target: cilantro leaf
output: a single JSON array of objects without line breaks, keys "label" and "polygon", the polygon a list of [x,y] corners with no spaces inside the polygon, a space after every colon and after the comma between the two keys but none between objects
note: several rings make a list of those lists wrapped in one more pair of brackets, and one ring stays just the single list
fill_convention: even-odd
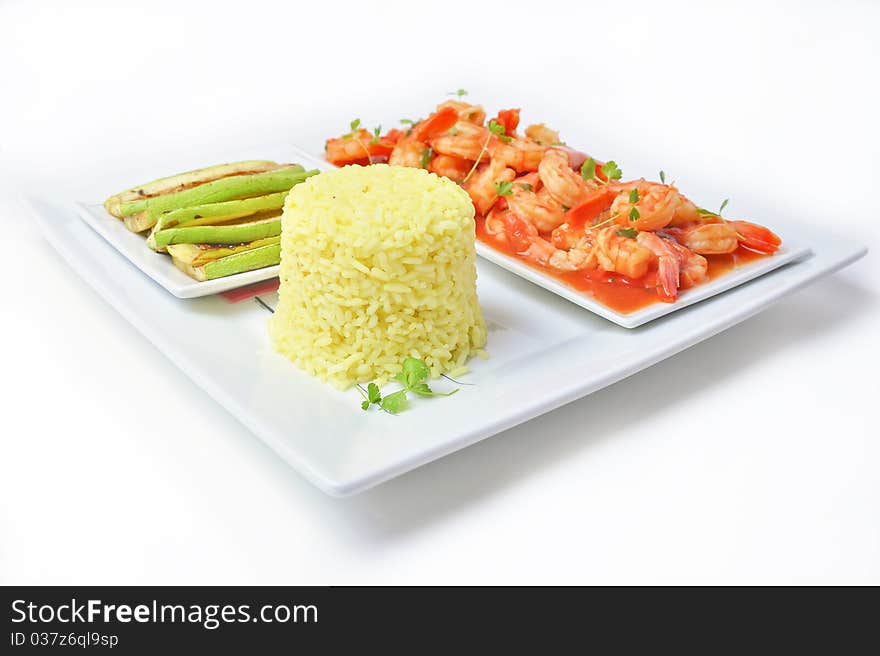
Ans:
[{"label": "cilantro leaf", "polygon": [[639,210],[635,207],[632,207],[629,214],[629,220],[634,222],[640,218],[640,214]]},{"label": "cilantro leaf", "polygon": [[378,387],[375,383],[369,383],[367,390],[368,400],[372,403],[379,403],[382,397],[380,391]]},{"label": "cilantro leaf", "polygon": [[392,414],[396,414],[408,407],[408,401],[406,395],[407,391],[406,389],[402,389],[384,397],[382,399],[380,404],[383,409]]},{"label": "cilantro leaf", "polygon": [[630,191],[629,196],[629,202],[632,203],[637,203],[640,199],[638,191],[639,190],[635,187]]},{"label": "cilantro leaf", "polygon": [[362,410],[366,411],[370,406],[371,404],[368,400],[364,400],[361,405],[362,409]]},{"label": "cilantro leaf", "polygon": [[594,179],[596,175],[596,168],[597,164],[594,158],[590,157],[590,158],[584,161],[582,165],[580,170],[582,178],[586,180]]},{"label": "cilantro leaf", "polygon": [[639,232],[634,228],[626,228],[624,229],[619,229],[615,232],[618,236],[632,238],[636,238]]},{"label": "cilantro leaf", "polygon": [[435,394],[426,383],[420,383],[410,388],[409,392],[410,391],[421,396],[432,396]]},{"label": "cilantro leaf", "polygon": [[417,358],[409,357],[404,360],[402,370],[398,376],[403,375],[403,381],[399,381],[408,388],[411,388],[426,381],[430,374],[430,370],[423,360]]},{"label": "cilantro leaf", "polygon": [[529,183],[519,183],[520,188],[524,190],[529,192],[533,191],[533,186]]},{"label": "cilantro leaf", "polygon": [[610,160],[603,165],[602,166],[602,171],[608,180],[619,180],[622,175],[622,171],[613,160]]},{"label": "cilantro leaf", "polygon": [[494,183],[494,188],[498,196],[504,197],[512,195],[512,183],[508,181],[498,181]]},{"label": "cilantro leaf", "polygon": [[488,127],[489,131],[503,141],[507,142],[511,142],[511,137],[507,136],[506,133],[505,127],[494,120],[490,120]]}]

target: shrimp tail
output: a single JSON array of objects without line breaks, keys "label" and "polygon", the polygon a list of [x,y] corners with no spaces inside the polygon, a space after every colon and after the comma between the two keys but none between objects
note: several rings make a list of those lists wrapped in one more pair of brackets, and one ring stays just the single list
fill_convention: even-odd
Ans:
[{"label": "shrimp tail", "polygon": [[675,301],[678,295],[678,290],[680,270],[680,266],[677,258],[661,257],[658,261],[658,271],[657,280],[658,292],[662,300],[669,302]]},{"label": "shrimp tail", "polygon": [[669,246],[667,242],[651,232],[639,232],[637,239],[638,243],[650,250],[657,258],[658,269],[657,274],[657,284],[658,294],[664,302],[673,302],[677,299],[680,276],[680,260],[677,253]]},{"label": "shrimp tail", "polygon": [[739,242],[745,247],[751,250],[766,254],[773,254],[778,250],[781,243],[781,239],[766,227],[744,221],[730,221],[736,230]]}]

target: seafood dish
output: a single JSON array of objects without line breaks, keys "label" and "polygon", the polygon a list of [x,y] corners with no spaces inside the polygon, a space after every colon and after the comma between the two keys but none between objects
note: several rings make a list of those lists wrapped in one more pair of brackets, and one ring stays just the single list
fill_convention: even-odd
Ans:
[{"label": "seafood dish", "polygon": [[325,158],[336,166],[383,163],[424,169],[457,182],[469,195],[475,208],[476,236],[485,244],[513,256],[620,312],[632,312],[656,302],[674,302],[682,292],[753,260],[774,255],[782,240],[767,227],[723,216],[726,200],[718,211],[707,210],[694,203],[660,172],[659,180],[625,179],[616,162],[600,160],[565,144],[556,131],[539,122],[520,129],[520,109],[504,109],[489,121],[483,107],[458,99],[443,101],[426,119],[402,122],[402,127],[382,132],[380,127],[370,131],[354,120],[348,133],[325,141]]}]

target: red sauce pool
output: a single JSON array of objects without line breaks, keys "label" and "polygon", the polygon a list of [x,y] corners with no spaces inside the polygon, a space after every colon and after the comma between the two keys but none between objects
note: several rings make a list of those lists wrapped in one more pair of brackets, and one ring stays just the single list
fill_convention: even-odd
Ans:
[{"label": "red sauce pool", "polygon": [[[575,289],[583,292],[615,311],[626,314],[639,310],[655,303],[662,302],[656,291],[656,272],[652,271],[638,279],[631,279],[621,275],[597,270],[590,270],[570,272],[561,272],[541,266],[520,256],[506,245],[498,242],[485,231],[485,218],[478,216],[476,220],[476,236],[482,242],[502,253],[514,257],[545,274],[555,278]],[[705,256],[708,262],[707,280],[712,280],[730,271],[740,265],[770,256],[739,247],[735,252],[723,255],[711,255]]]}]

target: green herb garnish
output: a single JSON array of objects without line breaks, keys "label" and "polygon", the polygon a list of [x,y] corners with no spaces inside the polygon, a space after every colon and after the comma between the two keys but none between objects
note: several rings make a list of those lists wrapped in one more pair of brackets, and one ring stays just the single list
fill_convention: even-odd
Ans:
[{"label": "green herb garnish", "polygon": [[619,229],[615,232],[618,236],[632,238],[636,238],[638,234],[638,230],[634,228],[626,228],[624,229]]},{"label": "green herb garnish", "polygon": [[448,95],[455,95],[460,98],[469,94],[468,93],[465,89],[459,89],[457,90],[452,92],[448,92],[447,96]]},{"label": "green herb garnish", "polygon": [[721,217],[723,211],[729,202],[729,198],[723,201],[720,206],[718,212],[714,212],[704,208],[697,208],[697,210],[701,215]]},{"label": "green herb garnish", "polygon": [[661,183],[665,184],[665,172],[662,170],[660,170],[659,173],[659,177],[661,181]]},{"label": "green herb garnish", "polygon": [[533,186],[529,183],[518,183],[519,186],[524,190],[529,192],[533,191]]},{"label": "green herb garnish", "polygon": [[372,144],[376,144],[379,142],[381,131],[381,125],[377,125],[373,130],[373,136],[370,143]]},{"label": "green herb garnish", "polygon": [[367,410],[371,404],[377,404],[381,403],[382,397],[379,389],[376,384],[371,382],[367,387],[367,392],[365,393],[359,385],[358,388],[365,400],[362,402],[361,406],[363,410]]},{"label": "green herb garnish", "polygon": [[622,171],[613,160],[611,160],[602,165],[602,171],[608,180],[619,180],[622,175]]},{"label": "green herb garnish", "polygon": [[420,162],[422,169],[427,169],[431,159],[433,155],[433,150],[429,147],[422,151]]},{"label": "green herb garnish", "polygon": [[[581,175],[584,180],[594,180],[599,183],[604,184],[608,183],[597,176],[597,170],[598,164],[594,158],[590,157],[581,165]],[[610,160],[602,165],[602,172],[608,181],[620,179],[623,173],[613,160]]]},{"label": "green herb garnish", "polygon": [[512,183],[508,181],[498,181],[494,183],[494,188],[497,195],[503,197],[512,195]]},{"label": "green herb garnish", "polygon": [[505,127],[493,120],[490,120],[488,127],[490,133],[496,135],[500,139],[505,142],[510,142],[512,138],[506,135]]},{"label": "green herb garnish", "polygon": [[635,187],[630,191],[629,196],[629,202],[632,203],[637,203],[640,199],[638,191],[639,190]]},{"label": "green herb garnish", "polygon": [[355,135],[359,128],[361,122],[358,117],[350,122],[350,132],[343,136],[350,137]]},{"label": "green herb garnish", "polygon": [[404,360],[401,371],[393,378],[404,387],[383,397],[378,387],[375,383],[368,384],[366,393],[359,385],[358,389],[364,398],[361,406],[364,411],[374,404],[392,414],[396,414],[406,409],[409,404],[407,393],[412,393],[422,397],[443,396],[451,396],[460,390],[458,388],[448,393],[438,393],[433,391],[426,382],[430,374],[430,370],[423,360],[410,357]]},{"label": "green herb garnish", "polygon": [[396,414],[408,407],[408,400],[406,396],[407,390],[402,389],[382,398],[380,405],[383,409],[392,414]]},{"label": "green herb garnish", "polygon": [[632,223],[640,218],[640,214],[639,210],[635,207],[632,207],[629,213],[629,219]]},{"label": "green herb garnish", "polygon": [[584,180],[588,180],[596,178],[596,168],[597,164],[594,158],[590,157],[582,163],[580,171],[581,175]]}]

